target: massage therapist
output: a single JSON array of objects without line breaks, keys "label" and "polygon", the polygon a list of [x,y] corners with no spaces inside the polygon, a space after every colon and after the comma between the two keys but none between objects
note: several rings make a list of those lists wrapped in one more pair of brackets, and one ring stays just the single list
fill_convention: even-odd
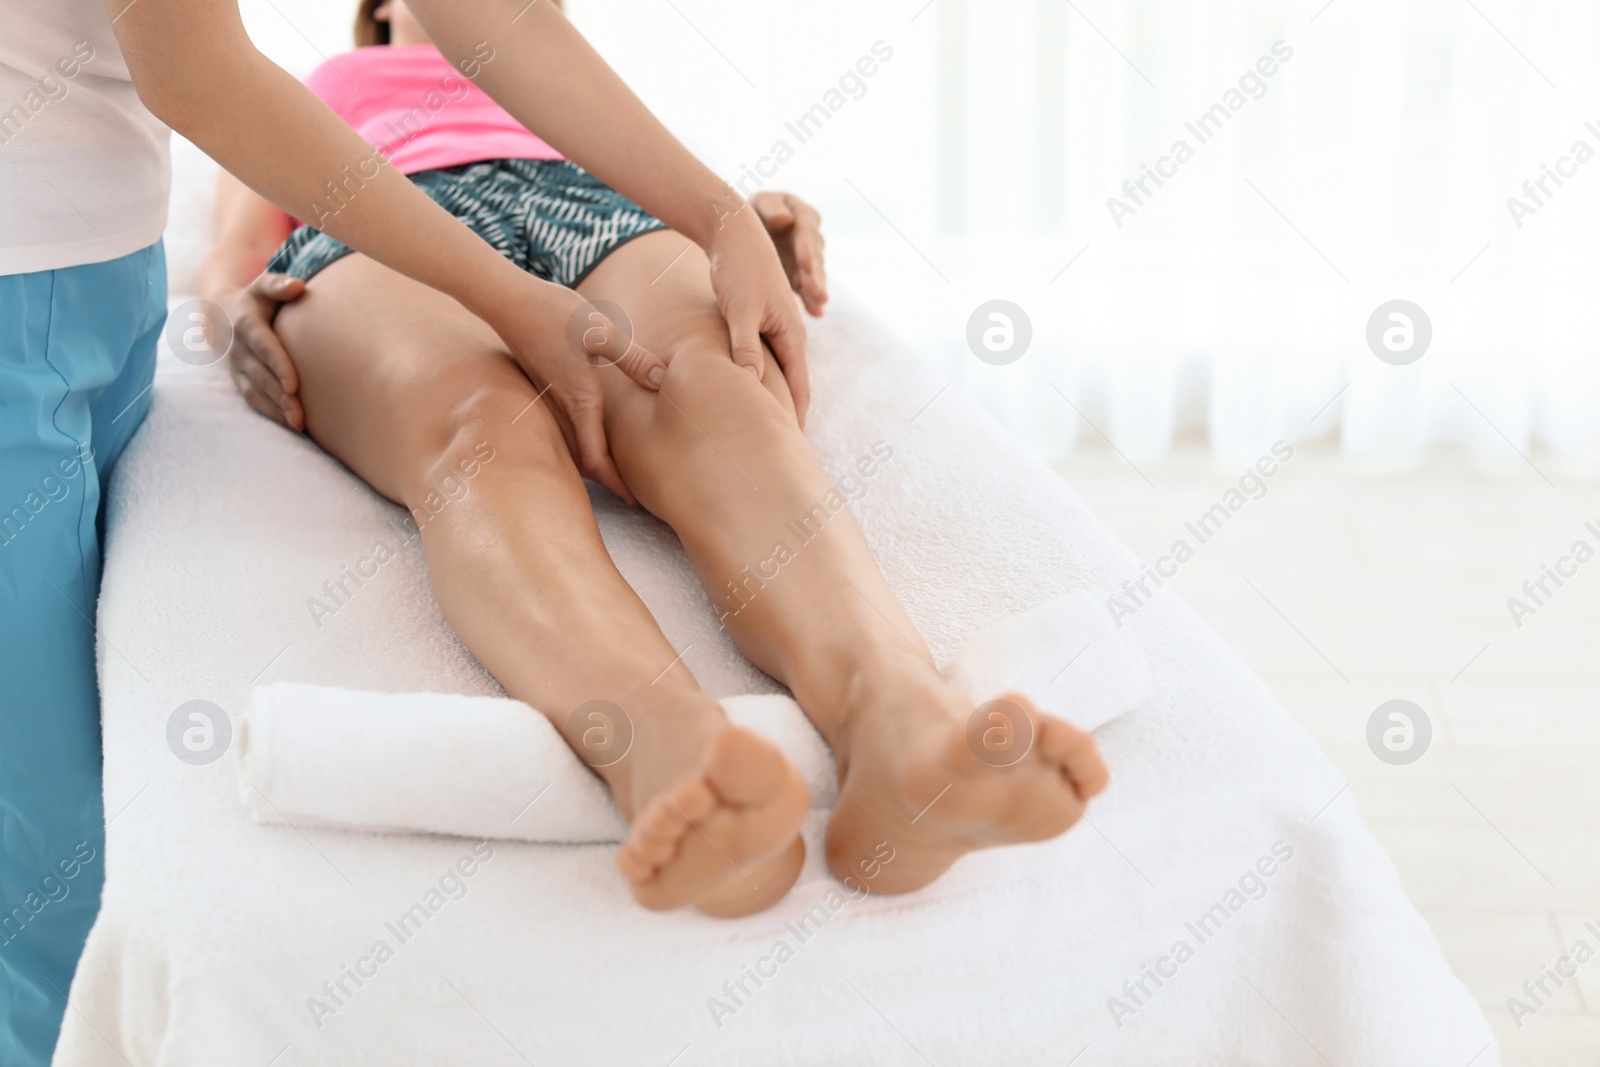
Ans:
[{"label": "massage therapist", "polygon": [[[568,348],[563,326],[584,305],[577,293],[540,284],[484,243],[395,171],[305,88],[254,49],[231,0],[0,0],[0,1065],[42,1067],[50,1061],[78,957],[98,908],[105,856],[95,629],[106,481],[150,404],[156,345],[167,314],[163,244],[169,188],[168,127],[176,129],[262,196],[385,265],[450,295],[493,327],[525,367],[535,368],[584,473],[611,486],[621,484],[604,443],[597,364],[616,362],[641,385],[654,386],[661,362],[615,331],[586,332],[587,360]],[[501,56],[489,93],[532,125],[547,143],[707,250],[736,361],[759,370],[764,337],[793,387],[805,388],[804,333],[783,268],[758,216],[658,123],[548,1],[409,1],[440,50],[469,77],[484,46]],[[253,289],[266,317],[300,283],[266,276]],[[337,214],[317,213],[331,182],[347,190]]]}]

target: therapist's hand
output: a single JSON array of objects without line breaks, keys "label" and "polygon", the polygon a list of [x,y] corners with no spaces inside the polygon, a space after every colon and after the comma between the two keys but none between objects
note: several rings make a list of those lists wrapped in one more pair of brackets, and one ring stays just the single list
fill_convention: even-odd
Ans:
[{"label": "therapist's hand", "polygon": [[289,275],[263,273],[248,286],[221,303],[232,322],[233,341],[227,355],[233,380],[251,407],[269,419],[296,431],[304,431],[304,413],[297,396],[298,376],[292,360],[274,330],[273,322],[281,305],[297,299],[306,291],[304,282]]},{"label": "therapist's hand", "polygon": [[750,199],[777,250],[792,289],[801,297],[807,311],[814,316],[820,316],[828,298],[823,257],[824,240],[821,233],[819,212],[794,194],[763,190],[754,194]]},{"label": "therapist's hand", "polygon": [[792,397],[799,422],[803,426],[809,399],[805,328],[776,248],[756,210],[740,210],[726,215],[711,233],[704,246],[710,263],[711,282],[721,311],[729,327],[732,360],[761,376],[765,367],[761,345],[764,338],[782,369]]},{"label": "therapist's hand", "polygon": [[647,390],[657,390],[667,368],[659,357],[634,341],[626,325],[616,323],[572,289],[546,282],[511,267],[520,281],[510,303],[498,306],[485,317],[502,337],[556,419],[573,458],[583,475],[596,481],[630,504],[638,503],[625,484],[610,455],[604,428],[601,374],[613,367]]}]

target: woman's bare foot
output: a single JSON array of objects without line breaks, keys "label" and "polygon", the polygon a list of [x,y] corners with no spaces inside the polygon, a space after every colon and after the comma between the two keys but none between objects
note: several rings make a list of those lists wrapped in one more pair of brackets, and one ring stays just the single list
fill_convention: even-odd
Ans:
[{"label": "woman's bare foot", "polygon": [[852,686],[850,726],[839,747],[841,797],[828,829],[826,845],[829,868],[840,878],[853,873],[884,841],[894,848],[894,858],[873,881],[874,892],[899,893],[915,890],[937,878],[965,853],[984,847],[1049,839],[1076,823],[1088,799],[1104,789],[1109,776],[1091,735],[1062,720],[1041,713],[1023,696],[1009,693],[1000,698],[1019,735],[1031,724],[1031,744],[1000,760],[969,742],[972,705],[947,685],[925,661],[909,659]]},{"label": "woman's bare foot", "polygon": [[[629,786],[636,815],[616,862],[638,902],[649,909],[666,910],[692,905],[711,915],[731,917],[760,911],[783,896],[798,875],[806,851],[798,832],[810,805],[805,782],[777,748],[754,733],[724,722],[712,726],[699,746],[699,759],[688,773],[668,774],[673,760],[667,752],[630,752]],[[682,735],[661,746],[685,753]]]}]

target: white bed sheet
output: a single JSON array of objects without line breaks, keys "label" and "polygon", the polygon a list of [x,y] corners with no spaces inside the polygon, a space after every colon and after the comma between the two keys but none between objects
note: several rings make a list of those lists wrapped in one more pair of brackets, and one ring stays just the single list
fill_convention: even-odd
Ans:
[{"label": "white bed sheet", "polygon": [[[1483,1017],[1449,969],[1333,769],[1255,677],[1170,593],[1133,618],[1152,668],[1152,699],[1098,732],[1115,782],[1084,824],[1057,841],[970,856],[928,891],[845,903],[803,941],[792,924],[838,888],[818,862],[817,824],[807,832],[812,856],[794,891],[770,913],[732,922],[637,909],[613,872],[611,847],[504,844],[402,944],[391,925],[476,848],[468,839],[374,836],[254,825],[238,799],[232,758],[196,768],[167,749],[167,718],[185,700],[210,699],[238,717],[252,684],[277,678],[376,690],[498,691],[439,616],[419,549],[406,545],[345,607],[316,625],[305,602],[381,538],[397,544],[392,508],[306,442],[250,414],[218,368],[194,369],[164,358],[148,422],[123,458],[111,496],[111,540],[99,616],[109,827],[104,905],[76,978],[56,1063],[64,1065],[311,1065],[1044,1063],[1485,1066],[1499,1062]],[[981,626],[1078,587],[1114,587],[1138,565],[1061,481],[843,299],[811,336],[816,394],[810,437],[836,475],[880,440],[895,450],[854,507],[895,589],[941,658]],[[717,696],[775,690],[725,639],[670,530],[594,491],[607,546],[707,690]],[[1282,840],[1294,853],[1203,945],[1189,927]],[[1162,985],[1137,1004],[1124,989],[1182,939],[1196,950]],[[736,1001],[725,988],[756,966],[773,974]],[[762,961],[782,938],[795,954],[780,965]],[[360,964],[382,940],[393,958]],[[373,973],[358,986],[344,974],[357,965]]]}]

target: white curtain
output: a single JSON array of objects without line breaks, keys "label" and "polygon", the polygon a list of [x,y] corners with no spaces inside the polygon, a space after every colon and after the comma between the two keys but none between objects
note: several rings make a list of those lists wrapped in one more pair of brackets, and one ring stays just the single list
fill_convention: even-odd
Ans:
[{"label": "white curtain", "polygon": [[[1600,284],[1600,158],[1576,161],[1576,141],[1600,154],[1600,8],[1590,0],[1262,1],[1245,0],[808,0],[570,0],[571,16],[659,114],[732,182],[798,191],[824,211],[834,278],[861,297],[1048,458],[1062,458],[1083,437],[1103,433],[1134,462],[1162,456],[1177,431],[1203,428],[1219,458],[1247,463],[1276,440],[1335,436],[1349,455],[1381,463],[1409,462],[1436,442],[1459,442],[1488,466],[1526,466],[1538,442],[1558,453],[1564,469],[1600,465],[1600,345],[1593,326]],[[1020,305],[1032,323],[1032,345],[1017,362],[996,367],[975,357],[966,340],[969,315],[995,297]],[[1368,317],[1395,298],[1421,306],[1432,326],[1431,347],[1409,366],[1381,361],[1367,345]],[[794,153],[759,177],[752,168],[782,140]],[[1171,175],[1130,197],[1147,165]],[[804,128],[787,126],[821,103],[827,114]],[[1180,164],[1170,154],[1180,138],[1194,153]],[[1135,209],[1114,220],[1108,197]],[[1512,216],[1513,195],[1534,211]]]}]

